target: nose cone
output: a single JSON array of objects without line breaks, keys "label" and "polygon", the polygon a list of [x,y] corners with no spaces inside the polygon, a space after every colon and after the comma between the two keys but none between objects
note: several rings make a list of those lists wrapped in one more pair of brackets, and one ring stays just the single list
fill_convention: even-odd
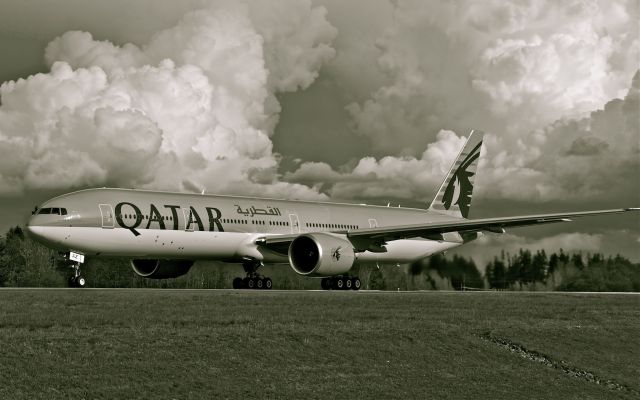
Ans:
[{"label": "nose cone", "polygon": [[37,240],[36,235],[34,231],[34,219],[35,215],[31,215],[31,216],[27,218],[27,220],[25,224],[25,229],[24,231],[27,236],[32,239]]},{"label": "nose cone", "polygon": [[42,217],[35,214],[32,214],[27,220],[24,231],[27,237],[31,239],[39,242],[43,244],[49,244],[50,240],[46,235],[46,224],[43,224]]}]

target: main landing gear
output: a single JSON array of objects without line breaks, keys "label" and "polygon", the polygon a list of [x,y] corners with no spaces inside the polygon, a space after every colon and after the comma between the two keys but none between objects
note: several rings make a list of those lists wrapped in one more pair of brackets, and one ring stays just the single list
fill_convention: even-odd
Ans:
[{"label": "main landing gear", "polygon": [[265,277],[257,273],[257,269],[263,265],[261,262],[253,260],[242,263],[246,274],[245,278],[236,277],[233,281],[233,289],[263,289],[268,290],[272,289],[272,281],[269,277]]},{"label": "main landing gear", "polygon": [[330,277],[322,278],[321,285],[322,289],[327,290],[359,290],[361,286],[361,282],[358,277],[344,276],[334,276]]}]

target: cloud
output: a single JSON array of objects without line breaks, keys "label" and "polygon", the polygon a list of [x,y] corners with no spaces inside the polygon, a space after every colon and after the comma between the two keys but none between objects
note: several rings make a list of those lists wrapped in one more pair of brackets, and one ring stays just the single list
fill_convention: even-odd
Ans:
[{"label": "cloud", "polygon": [[[532,202],[563,201],[586,202],[584,200],[606,202],[617,207],[635,203],[639,200],[636,188],[627,182],[633,182],[640,168],[640,105],[640,72],[637,72],[624,99],[615,99],[605,104],[604,108],[593,112],[581,119],[561,119],[533,132],[517,142],[513,148],[504,145],[504,141],[496,135],[487,134],[476,181],[476,192],[483,198]],[[330,196],[342,198],[405,199],[428,200],[434,196],[437,187],[463,145],[465,138],[451,131],[441,130],[434,142],[428,145],[426,151],[418,157],[407,156],[374,158],[366,157],[357,161],[353,167],[345,166],[336,171],[324,163],[302,163],[296,171],[285,175],[284,180],[312,185],[322,184]]]},{"label": "cloud", "polygon": [[[640,81],[640,72],[637,72],[624,99],[615,99],[606,103],[603,109],[593,111],[583,118],[575,119],[561,119],[538,130],[520,141],[518,148],[499,151],[488,157],[478,178],[480,191],[485,196],[498,199],[503,198],[532,201],[575,200],[585,199],[603,201],[618,205],[638,202],[638,192],[627,182],[632,182],[640,169],[640,109],[639,105]],[[499,143],[492,143],[487,148],[499,148]]]},{"label": "cloud", "polygon": [[44,54],[51,72],[3,84],[0,88],[0,141],[3,154],[0,163],[0,193],[19,193],[26,189],[114,185],[179,190],[206,189],[211,192],[269,193],[300,198],[323,198],[323,194],[302,185],[279,182],[277,171],[279,158],[273,151],[270,138],[277,123],[280,109],[275,93],[305,89],[315,80],[322,65],[334,55],[332,43],[338,31],[325,20],[326,10],[304,2],[290,0],[267,5],[257,2],[212,1],[208,7],[188,12],[175,26],[156,32],[147,43],[116,45],[107,41],[96,40],[87,32],[69,31],[50,42]]},{"label": "cloud", "polygon": [[370,139],[376,154],[415,155],[430,142],[442,128],[464,133],[473,127],[497,134],[505,145],[514,150],[522,136],[563,118],[576,119],[593,110],[601,108],[609,100],[624,96],[629,81],[638,68],[639,47],[637,3],[624,1],[584,1],[558,2],[547,0],[537,0],[525,2],[425,2],[408,0],[395,2],[394,25],[386,30],[376,42],[379,52],[377,63],[390,82],[379,88],[366,100],[351,103],[347,108],[352,118],[352,127],[358,135]]},{"label": "cloud", "polygon": [[351,199],[355,198],[394,199],[422,199],[426,201],[432,195],[435,188],[442,180],[464,143],[465,138],[457,136],[453,131],[444,131],[438,132],[437,141],[428,145],[421,157],[385,157],[378,159],[371,157],[362,158],[354,166],[345,166],[339,171],[335,171],[328,164],[316,162],[303,163],[296,171],[285,174],[283,180],[310,185],[326,185],[325,190],[334,198]]},{"label": "cloud", "polygon": [[569,148],[566,153],[567,155],[586,156],[591,156],[596,155],[604,151],[606,151],[609,146],[607,142],[603,140],[593,136],[584,136],[576,139],[572,142]]}]

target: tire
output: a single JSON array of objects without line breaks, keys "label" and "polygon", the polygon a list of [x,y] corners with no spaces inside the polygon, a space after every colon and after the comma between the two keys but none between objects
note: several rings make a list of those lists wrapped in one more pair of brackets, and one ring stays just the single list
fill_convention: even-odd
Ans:
[{"label": "tire", "polygon": [[339,278],[335,280],[335,285],[336,289],[340,290],[344,290],[344,280],[341,278]]},{"label": "tire", "polygon": [[244,287],[243,279],[239,277],[237,277],[233,279],[233,288],[236,289],[243,289]]},{"label": "tire", "polygon": [[84,287],[86,283],[86,279],[82,276],[78,276],[75,280],[76,282],[76,286],[81,288]]},{"label": "tire", "polygon": [[252,278],[248,278],[246,286],[249,289],[254,289],[256,285],[256,280]]},{"label": "tire", "polygon": [[321,281],[321,288],[324,290],[328,290],[331,288],[330,281],[328,278],[322,278]]},{"label": "tire", "polygon": [[272,280],[269,278],[265,278],[264,281],[264,288],[268,290],[271,290],[272,288]]},{"label": "tire", "polygon": [[256,289],[263,289],[264,287],[264,280],[262,279],[256,279]]},{"label": "tire", "polygon": [[352,288],[352,279],[350,278],[345,278],[345,290],[351,290]]},{"label": "tire", "polygon": [[358,277],[354,277],[356,278],[353,278],[353,290],[357,290],[356,291],[360,290],[361,286],[361,282],[359,278]]},{"label": "tire", "polygon": [[71,276],[70,276],[68,280],[68,286],[71,287],[76,287],[76,281],[75,277]]}]

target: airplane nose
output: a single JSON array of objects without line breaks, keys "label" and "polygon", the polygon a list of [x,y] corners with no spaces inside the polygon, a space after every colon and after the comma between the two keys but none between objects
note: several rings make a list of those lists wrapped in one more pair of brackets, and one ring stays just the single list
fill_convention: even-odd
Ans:
[{"label": "airplane nose", "polygon": [[48,243],[51,241],[47,232],[45,226],[32,225],[30,220],[24,230],[25,235],[32,240],[42,243]]},{"label": "airplane nose", "polygon": [[31,214],[26,220],[24,232],[27,237],[34,240],[38,240],[42,235],[38,233],[38,227],[35,221],[36,217],[36,214]]},{"label": "airplane nose", "polygon": [[32,216],[28,218],[25,224],[25,227],[24,231],[28,238],[34,239],[33,225],[33,216]]}]

